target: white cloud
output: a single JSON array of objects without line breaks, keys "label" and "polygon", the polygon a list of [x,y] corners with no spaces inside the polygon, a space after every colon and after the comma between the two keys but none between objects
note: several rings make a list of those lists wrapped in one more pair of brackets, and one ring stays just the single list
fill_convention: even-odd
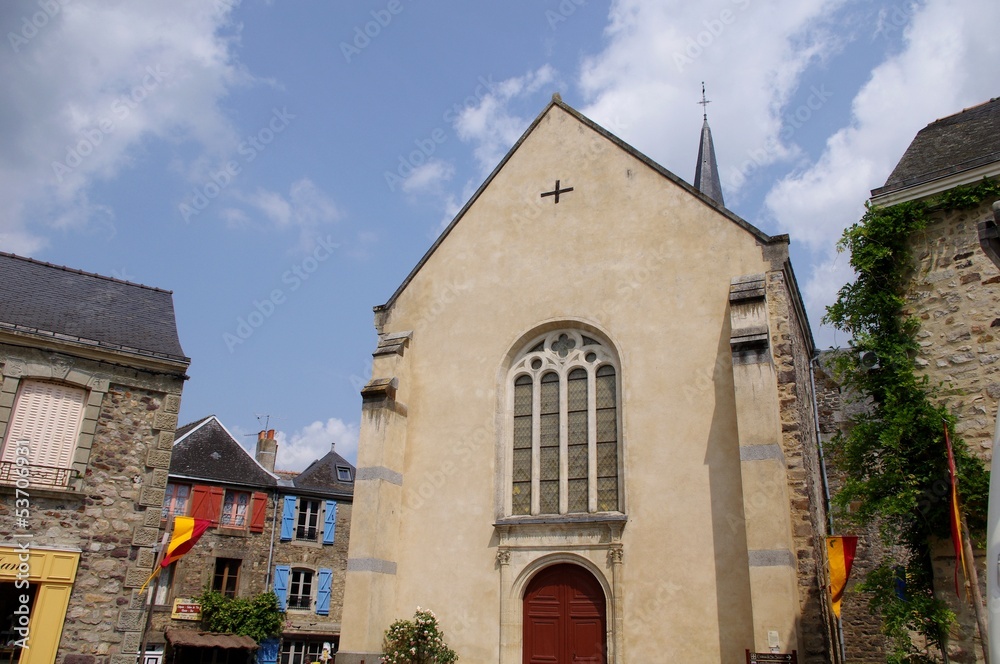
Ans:
[{"label": "white cloud", "polygon": [[[836,293],[823,284],[830,279],[828,268],[834,260],[834,247],[844,228],[860,219],[869,190],[882,185],[916,133],[928,123],[995,96],[1000,58],[1000,44],[996,40],[994,26],[1000,23],[1000,6],[990,0],[930,0],[916,9],[904,31],[903,50],[882,62],[853,99],[850,123],[830,137],[820,158],[808,168],[790,175],[775,184],[766,197],[767,208],[780,229],[807,244],[819,260],[804,282],[808,308],[820,309],[833,302]],[[838,288],[851,277],[838,270]],[[898,27],[898,17],[887,25]]]},{"label": "white cloud", "polygon": [[439,190],[441,185],[453,177],[455,170],[451,163],[438,159],[431,159],[426,163],[414,169],[402,184],[403,191],[410,193],[434,192]]},{"label": "white cloud", "polygon": [[[299,230],[301,247],[312,247],[315,231],[318,227],[333,223],[340,218],[340,214],[334,202],[308,178],[302,178],[291,184],[287,195],[261,188],[249,196],[234,190],[234,197],[255,209],[277,230],[294,229]],[[246,216],[240,217],[233,211],[227,210],[224,217],[228,220],[245,220]]]},{"label": "white cloud", "polygon": [[509,78],[493,86],[477,103],[463,108],[454,121],[455,130],[461,140],[474,145],[473,152],[484,173],[492,170],[525,130],[529,121],[513,113],[509,107],[511,102],[533,94],[556,81],[556,72],[550,65],[543,66],[522,76]]},{"label": "white cloud", "polygon": [[226,151],[238,138],[218,103],[233,87],[252,81],[234,57],[230,20],[231,3],[183,0],[167,3],[134,3],[94,0],[48,3],[60,9],[35,30],[25,28],[39,12],[41,4],[24,0],[5,4],[1,15],[6,42],[0,52],[0,72],[7,90],[0,113],[0,241],[4,248],[31,254],[43,247],[52,228],[78,228],[92,223],[113,224],[113,212],[91,199],[91,187],[98,181],[111,178],[141,156],[141,146],[147,140],[194,141],[208,153]]},{"label": "white cloud", "polygon": [[353,464],[356,464],[359,429],[357,424],[344,422],[336,418],[330,418],[325,421],[316,421],[290,434],[280,431],[276,433],[278,448],[276,466],[277,470],[304,470],[309,464],[327,454],[333,445],[336,452]]},{"label": "white cloud", "polygon": [[[707,82],[708,98],[714,101],[709,113],[720,163],[738,169],[753,157],[762,166],[794,157],[797,149],[781,136],[782,110],[797,88],[805,68],[842,48],[843,40],[823,27],[843,2],[839,0],[777,0],[765,4],[741,0],[713,0],[697,3],[679,1],[617,0],[611,7],[606,49],[583,62],[578,83],[589,102],[583,112],[688,181],[693,178],[702,115],[696,105],[702,80]],[[727,197],[731,198],[746,180],[722,168]]]}]

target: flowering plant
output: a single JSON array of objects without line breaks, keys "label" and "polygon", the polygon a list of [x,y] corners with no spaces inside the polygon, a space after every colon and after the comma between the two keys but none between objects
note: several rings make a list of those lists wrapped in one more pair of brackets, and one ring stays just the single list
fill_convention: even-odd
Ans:
[{"label": "flowering plant", "polygon": [[451,664],[459,659],[457,654],[445,644],[443,632],[439,628],[436,617],[432,611],[418,607],[413,620],[397,620],[386,631],[383,643],[383,656],[381,660],[382,664]]}]

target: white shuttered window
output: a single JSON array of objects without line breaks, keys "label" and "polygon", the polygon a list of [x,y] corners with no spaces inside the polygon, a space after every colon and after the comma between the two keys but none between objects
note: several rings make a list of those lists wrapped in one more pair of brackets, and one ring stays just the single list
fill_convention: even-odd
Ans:
[{"label": "white shuttered window", "polygon": [[70,468],[80,429],[87,393],[84,389],[59,384],[33,380],[22,380],[14,406],[2,457],[3,462],[15,462],[17,442],[27,441],[29,465]]}]

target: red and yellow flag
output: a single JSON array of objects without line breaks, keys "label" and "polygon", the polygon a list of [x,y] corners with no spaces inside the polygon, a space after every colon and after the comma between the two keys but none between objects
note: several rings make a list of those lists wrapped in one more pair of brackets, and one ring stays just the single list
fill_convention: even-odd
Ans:
[{"label": "red and yellow flag", "polygon": [[183,516],[175,516],[172,536],[159,566],[154,569],[152,573],[138,592],[143,592],[150,582],[164,569],[187,553],[194,545],[206,530],[211,526],[211,521]]},{"label": "red and yellow flag", "polygon": [[211,521],[184,516],[175,516],[173,533],[165,554],[160,564],[164,569],[187,553],[194,545],[202,535],[211,525]]},{"label": "red and yellow flag", "polygon": [[827,547],[830,576],[830,585],[832,608],[839,620],[841,613],[841,601],[850,575],[857,546],[857,536],[827,536]]},{"label": "red and yellow flag", "polygon": [[964,577],[967,577],[967,572],[961,530],[961,522],[957,489],[957,474],[952,447],[948,431],[947,422],[944,423],[944,435],[947,449],[950,483],[950,517],[951,535],[955,552],[955,585],[956,595],[961,597],[958,573],[960,566]]}]

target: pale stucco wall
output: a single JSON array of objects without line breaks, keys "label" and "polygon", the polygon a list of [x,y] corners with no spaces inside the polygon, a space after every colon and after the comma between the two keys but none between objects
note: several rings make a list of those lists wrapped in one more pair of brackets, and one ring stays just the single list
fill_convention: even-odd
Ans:
[{"label": "pale stucco wall", "polygon": [[[355,541],[384,541],[397,567],[394,577],[377,581],[394,587],[394,618],[411,616],[417,605],[435,610],[452,645],[466,662],[497,661],[500,650],[501,574],[496,560],[498,535],[493,525],[505,486],[498,482],[506,441],[505,363],[529,337],[551,326],[578,326],[603,333],[620,354],[626,527],[621,536],[623,555],[618,590],[624,617],[620,638],[628,661],[660,661],[664,656],[694,662],[740,661],[752,640],[749,579],[729,329],[728,297],[731,277],[772,270],[755,235],[555,106],[521,145],[386,312],[380,333],[413,332],[403,357],[377,358],[373,377],[398,377],[397,403],[405,406],[405,433],[385,440],[385,450],[365,450],[372,432],[363,432],[359,468],[401,453],[402,486],[358,487],[351,542],[355,559]],[[513,549],[507,573],[515,581],[530,562],[588,538],[534,538],[538,550]],[[361,510],[376,509],[369,501],[397,494],[402,504],[397,533],[364,531],[387,524],[363,518]],[[348,574],[343,650],[378,648],[352,635],[351,601],[366,596]],[[603,574],[606,585],[612,584],[612,564],[603,548],[592,546],[574,552]],[[562,195],[559,204],[538,195],[558,180],[575,190]]]}]

